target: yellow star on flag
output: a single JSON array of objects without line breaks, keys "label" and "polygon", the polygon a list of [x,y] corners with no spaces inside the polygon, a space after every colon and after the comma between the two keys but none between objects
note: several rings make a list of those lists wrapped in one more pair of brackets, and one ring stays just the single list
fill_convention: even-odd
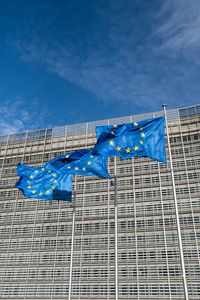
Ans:
[{"label": "yellow star on flag", "polygon": [[70,156],[68,155],[64,156],[67,158]]},{"label": "yellow star on flag", "polygon": [[89,160],[87,164],[90,165],[91,165],[91,162]]},{"label": "yellow star on flag", "polygon": [[143,133],[140,135],[143,137],[145,137],[145,134]]},{"label": "yellow star on flag", "polygon": [[141,130],[144,128],[142,127],[138,128]]},{"label": "yellow star on flag", "polygon": [[128,147],[126,150],[127,153],[130,153],[131,151],[130,147],[129,149]]},{"label": "yellow star on flag", "polygon": [[78,167],[75,167],[75,170],[78,170]]},{"label": "yellow star on flag", "polygon": [[42,195],[42,192],[40,192],[39,195]]},{"label": "yellow star on flag", "polygon": [[54,177],[56,177],[56,174],[51,175]]},{"label": "yellow star on flag", "polygon": [[36,170],[35,172],[37,175],[38,171],[38,170]]},{"label": "yellow star on flag", "polygon": [[33,194],[35,194],[35,191],[32,191]]},{"label": "yellow star on flag", "polygon": [[116,128],[117,128],[117,124],[112,125]]},{"label": "yellow star on flag", "polygon": [[114,135],[114,132],[112,130],[111,135]]},{"label": "yellow star on flag", "polygon": [[46,169],[43,168],[40,170],[44,171]]},{"label": "yellow star on flag", "polygon": [[28,189],[32,188],[30,187],[32,186],[28,186]]},{"label": "yellow star on flag", "polygon": [[82,168],[83,171],[87,170],[85,169],[87,168]]},{"label": "yellow star on flag", "polygon": [[30,183],[30,181],[27,181],[27,183]]},{"label": "yellow star on flag", "polygon": [[72,167],[70,166],[66,167],[69,169]]},{"label": "yellow star on flag", "polygon": [[137,126],[139,124],[136,122],[134,122],[134,126]]},{"label": "yellow star on flag", "polygon": [[52,189],[55,189],[55,186],[52,186]]},{"label": "yellow star on flag", "polygon": [[112,140],[108,143],[111,145],[115,144],[114,143]]},{"label": "yellow star on flag", "polygon": [[116,149],[118,153],[121,149],[122,148],[118,146]]},{"label": "yellow star on flag", "polygon": [[48,172],[51,172],[51,170],[48,170]]},{"label": "yellow star on flag", "polygon": [[140,144],[143,144],[143,141],[140,140]]},{"label": "yellow star on flag", "polygon": [[57,183],[57,180],[54,180],[54,183]]},{"label": "yellow star on flag", "polygon": [[45,192],[48,194],[51,192],[48,190]]},{"label": "yellow star on flag", "polygon": [[33,177],[31,174],[30,178],[32,179]]},{"label": "yellow star on flag", "polygon": [[92,157],[94,156],[90,155],[91,158],[94,158]]},{"label": "yellow star on flag", "polygon": [[140,148],[137,146],[135,146],[134,149],[136,151]]}]

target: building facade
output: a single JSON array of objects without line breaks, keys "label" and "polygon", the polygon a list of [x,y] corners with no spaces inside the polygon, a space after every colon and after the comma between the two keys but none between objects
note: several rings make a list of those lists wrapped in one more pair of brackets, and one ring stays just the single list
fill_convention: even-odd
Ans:
[{"label": "building facade", "polygon": [[[55,157],[83,148],[92,148],[96,141],[94,128],[98,125],[117,124],[142,120],[163,115],[163,111],[159,112],[88,123],[27,132],[0,137],[0,299],[68,299],[68,292],[73,203],[62,201],[38,200],[24,197],[14,186],[17,179],[16,168],[19,161],[30,166],[41,166]],[[169,164],[159,163],[148,158],[134,158],[126,160],[117,157],[118,210],[118,258],[119,300],[132,299],[184,299],[182,281],[171,178]],[[80,300],[92,299],[115,299],[115,251],[114,228],[114,187],[111,180],[89,177],[77,176],[76,181],[76,214],[73,265],[72,290],[72,299]],[[200,299],[200,106],[196,106],[167,111],[175,177],[177,198],[179,210],[189,296],[189,300]],[[108,162],[109,174],[114,175],[114,158],[110,158]]]}]

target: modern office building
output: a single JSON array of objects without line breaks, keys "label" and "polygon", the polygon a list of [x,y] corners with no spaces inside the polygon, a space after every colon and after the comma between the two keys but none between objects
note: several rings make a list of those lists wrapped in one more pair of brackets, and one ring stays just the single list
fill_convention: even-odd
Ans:
[{"label": "modern office building", "polygon": [[[9,135],[0,137],[0,299],[68,299],[68,293],[72,220],[72,203],[63,201],[37,200],[24,197],[14,186],[17,179],[16,168],[19,161],[31,166],[41,166],[57,156],[82,148],[90,148],[96,143],[95,130],[96,125],[117,124],[142,120],[163,115],[163,111],[101,121]],[[167,299],[184,299],[176,226],[171,176],[169,164],[159,163],[148,158],[134,158],[126,160],[117,158],[118,208],[118,254],[119,300],[132,299]],[[76,183],[77,199],[73,264],[72,291],[72,299],[80,300],[92,299],[115,299],[115,251],[114,228],[114,187],[111,180],[79,176]],[[189,299],[200,299],[200,106],[196,106],[167,111],[178,204],[189,295]],[[108,165],[110,174],[114,175],[114,158],[109,158]]]}]

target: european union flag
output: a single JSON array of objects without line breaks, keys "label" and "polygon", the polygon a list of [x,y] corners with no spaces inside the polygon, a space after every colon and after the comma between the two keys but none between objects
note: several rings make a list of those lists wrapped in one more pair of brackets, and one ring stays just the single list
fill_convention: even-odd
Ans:
[{"label": "european union flag", "polygon": [[134,156],[141,157],[149,157],[157,161],[162,162],[166,162],[165,137],[165,119],[163,116],[158,118],[150,119],[144,121],[138,122],[128,123],[119,125],[115,124],[110,126],[97,126],[96,131],[97,143],[93,150],[92,154],[100,154],[103,156],[118,156],[127,159]]},{"label": "european union flag", "polygon": [[93,155],[89,149],[81,149],[65,155],[60,156],[45,165],[45,166],[53,170],[55,169],[64,174],[84,175],[87,176],[95,176],[105,178],[110,178],[110,176],[107,170],[107,157],[103,156],[100,154]]},{"label": "european union flag", "polygon": [[62,200],[71,201],[73,175],[69,174],[64,174],[54,170],[54,171],[45,167],[37,168],[26,166],[19,163],[17,169],[17,173],[20,178],[16,183],[15,186],[22,191],[25,196],[27,197],[40,199],[51,200]]}]

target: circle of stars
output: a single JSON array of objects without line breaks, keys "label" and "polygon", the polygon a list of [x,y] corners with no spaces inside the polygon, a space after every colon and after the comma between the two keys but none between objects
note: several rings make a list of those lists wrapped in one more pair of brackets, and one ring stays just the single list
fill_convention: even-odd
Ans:
[{"label": "circle of stars", "polygon": [[[46,170],[47,172],[46,176],[48,173],[50,177],[48,180],[51,180],[51,183],[50,183],[48,188],[46,189],[38,187],[40,188],[37,190],[33,187],[32,189],[32,186],[34,186],[34,182],[31,180],[37,180],[37,174],[42,174],[45,170],[45,168],[40,168],[42,169],[36,170],[30,175],[30,180],[27,180],[27,187],[31,192],[32,190],[32,194],[38,196],[42,196],[49,195],[56,187],[58,183],[58,180],[55,178],[57,177],[56,173],[55,173],[50,170]],[[52,180],[53,178],[53,183],[52,181],[51,178]],[[44,175],[45,177],[45,174]]]},{"label": "circle of stars", "polygon": [[[139,141],[140,145],[135,145],[133,148],[129,147],[129,146],[124,149],[121,149],[123,148],[119,146],[121,145],[116,145],[116,147],[114,141],[111,139],[109,142],[110,146],[112,146],[118,153],[123,151],[127,153],[128,154],[135,153],[140,150],[144,150],[140,147],[144,144],[145,134],[146,133],[142,132],[140,133],[140,137]],[[115,134],[113,130],[111,128],[112,132],[111,130],[111,135],[114,139],[115,135]],[[134,122],[133,125],[137,127],[139,124],[136,122]],[[117,124],[115,124],[113,125],[114,129],[117,128]],[[141,131],[143,130],[143,127],[141,127],[137,128]]]}]

